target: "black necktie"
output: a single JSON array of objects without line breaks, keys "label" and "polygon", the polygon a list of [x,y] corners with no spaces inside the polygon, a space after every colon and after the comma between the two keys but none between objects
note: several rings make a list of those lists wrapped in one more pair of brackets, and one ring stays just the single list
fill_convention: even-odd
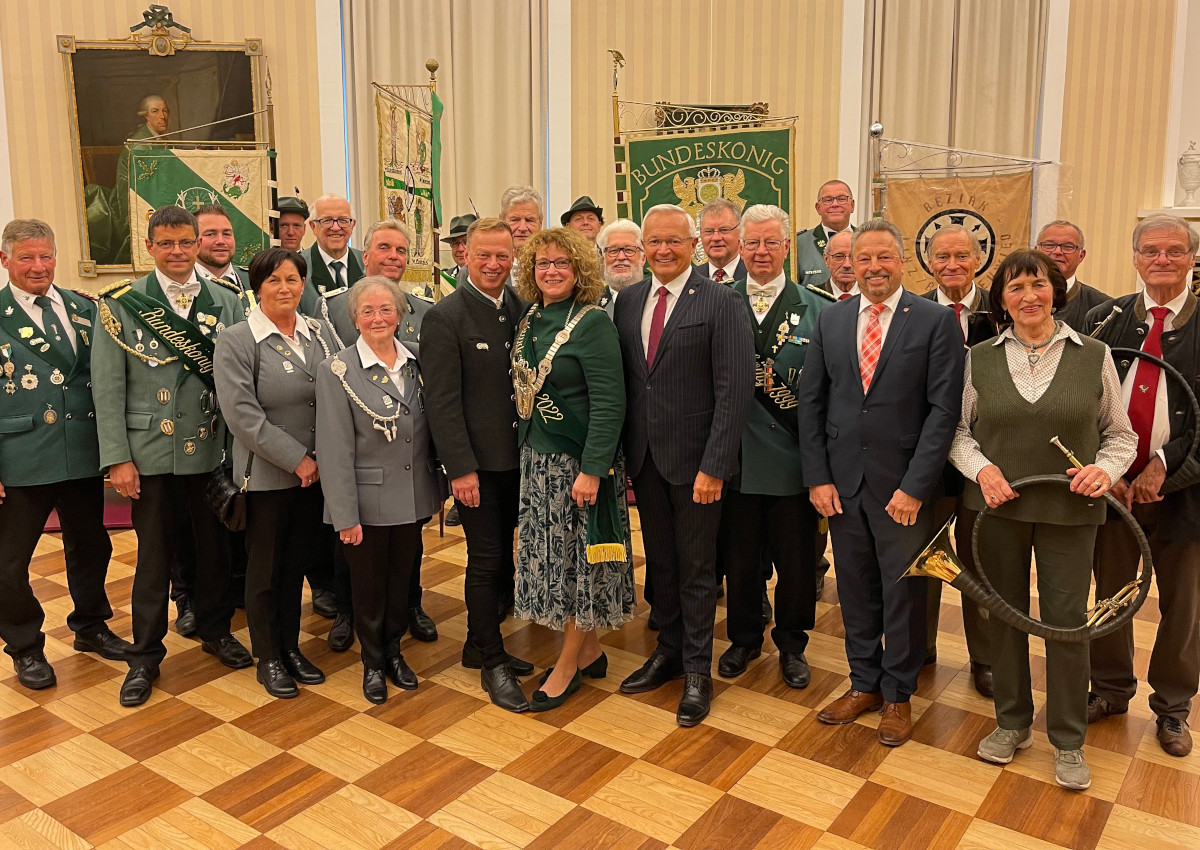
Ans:
[{"label": "black necktie", "polygon": [[35,296],[34,303],[42,310],[43,335],[49,345],[69,360],[74,359],[74,352],[64,330],[60,326],[60,320],[54,310],[51,299],[46,295]]},{"label": "black necktie", "polygon": [[341,288],[345,286],[345,279],[342,273],[344,265],[340,260],[336,260],[330,263],[330,268],[334,269],[335,288]]}]

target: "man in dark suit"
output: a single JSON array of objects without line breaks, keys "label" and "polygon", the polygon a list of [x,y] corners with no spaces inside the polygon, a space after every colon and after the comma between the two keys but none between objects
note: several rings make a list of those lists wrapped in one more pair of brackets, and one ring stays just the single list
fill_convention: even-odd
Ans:
[{"label": "man in dark suit", "polygon": [[343,292],[365,275],[361,252],[348,245],[356,223],[349,201],[336,195],[328,194],[317,198],[313,205],[313,217],[309,223],[316,240],[304,254],[310,270],[300,302],[300,312],[310,316],[318,316],[332,324],[326,299]]},{"label": "man in dark suit", "polygon": [[819,188],[814,208],[820,218],[820,223],[812,228],[797,233],[794,247],[796,256],[798,284],[802,287],[810,284],[829,290],[830,271],[823,258],[824,252],[830,238],[836,233],[853,230],[850,221],[855,208],[855,203],[850,186],[839,180],[832,180],[825,183]]},{"label": "man in dark suit", "polygon": [[526,306],[506,284],[513,262],[513,236],[507,224],[496,218],[482,218],[469,226],[468,280],[427,312],[422,327],[422,348],[430,429],[458,505],[468,549],[465,582],[468,628],[462,659],[464,667],[481,669],[481,684],[496,706],[519,713],[530,708],[516,676],[532,673],[533,665],[505,653],[500,627],[505,599],[511,598],[514,569],[513,536],[518,517],[520,486],[517,415],[510,372],[510,355],[514,332]]},{"label": "man in dark suit", "polygon": [[708,715],[712,695],[711,660],[716,601],[716,542],[724,483],[737,472],[740,441],[753,393],[754,351],[749,319],[738,295],[691,268],[690,259],[697,240],[694,222],[681,207],[659,204],[645,213],[641,243],[651,266],[651,276],[625,290],[617,301],[614,318],[621,342],[628,399],[623,443],[642,521],[648,573],[655,587],[654,614],[660,627],[657,649],[650,659],[620,685],[623,693],[643,693],[681,676],[687,676],[676,719],[682,726],[695,726]]},{"label": "man in dark suit", "polygon": [[1095,328],[1086,326],[1086,315],[1093,309],[1112,300],[1107,294],[1078,280],[1077,269],[1086,256],[1085,241],[1081,228],[1072,222],[1060,219],[1051,222],[1042,228],[1035,247],[1052,258],[1067,280],[1067,305],[1056,313],[1056,317],[1080,333],[1088,334]]},{"label": "man in dark suit", "polygon": [[852,252],[862,295],[827,307],[818,318],[800,382],[799,441],[811,502],[830,523],[851,679],[851,690],[822,710],[817,719],[830,724],[849,723],[867,710],[883,707],[878,733],[883,744],[896,747],[911,738],[911,699],[924,658],[926,579],[898,579],[933,534],[933,507],[960,413],[964,349],[952,312],[903,290],[903,238],[893,223],[873,218],[855,233]]},{"label": "man in dark suit", "polygon": [[744,280],[748,274],[739,252],[740,211],[733,203],[723,198],[719,198],[704,205],[698,216],[701,243],[708,261],[695,267],[704,276],[716,282],[730,285],[736,280]]}]

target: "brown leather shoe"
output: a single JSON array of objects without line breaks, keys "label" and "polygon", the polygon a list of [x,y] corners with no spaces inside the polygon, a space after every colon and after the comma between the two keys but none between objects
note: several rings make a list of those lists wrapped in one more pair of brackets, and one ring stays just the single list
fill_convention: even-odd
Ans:
[{"label": "brown leather shoe", "polygon": [[903,744],[911,738],[913,730],[911,719],[911,706],[909,702],[899,703],[884,702],[878,729],[878,736],[881,743],[887,746],[895,747]]},{"label": "brown leather shoe", "polygon": [[840,697],[825,707],[818,715],[818,721],[835,726],[853,722],[860,715],[868,711],[877,709],[883,705],[882,693],[866,693],[858,691],[852,688]]},{"label": "brown leather shoe", "polygon": [[1187,723],[1174,717],[1162,716],[1157,719],[1157,738],[1163,750],[1170,755],[1177,757],[1187,756],[1192,751],[1192,739]]}]

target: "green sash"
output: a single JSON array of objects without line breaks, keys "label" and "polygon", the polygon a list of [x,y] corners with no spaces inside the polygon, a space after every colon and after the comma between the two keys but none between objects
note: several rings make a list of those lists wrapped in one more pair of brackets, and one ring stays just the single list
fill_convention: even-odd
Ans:
[{"label": "green sash", "polygon": [[169,307],[157,300],[130,288],[105,297],[120,301],[143,328],[151,333],[179,358],[184,370],[199,377],[211,391],[215,391],[213,372],[214,344],[200,332],[198,327],[186,319],[180,317]]}]

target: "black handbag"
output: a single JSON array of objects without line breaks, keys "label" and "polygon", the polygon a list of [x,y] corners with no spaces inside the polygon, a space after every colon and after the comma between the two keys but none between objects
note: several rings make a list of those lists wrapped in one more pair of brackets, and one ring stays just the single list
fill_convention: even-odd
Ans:
[{"label": "black handbag", "polygon": [[[240,484],[234,481],[232,463],[228,462],[224,453],[221,462],[213,471],[205,492],[206,502],[217,517],[230,531],[244,531],[246,524],[246,493],[249,484],[254,457],[254,452],[249,452],[243,480]],[[260,364],[260,350],[256,343],[253,370],[253,386],[256,395]]]}]

